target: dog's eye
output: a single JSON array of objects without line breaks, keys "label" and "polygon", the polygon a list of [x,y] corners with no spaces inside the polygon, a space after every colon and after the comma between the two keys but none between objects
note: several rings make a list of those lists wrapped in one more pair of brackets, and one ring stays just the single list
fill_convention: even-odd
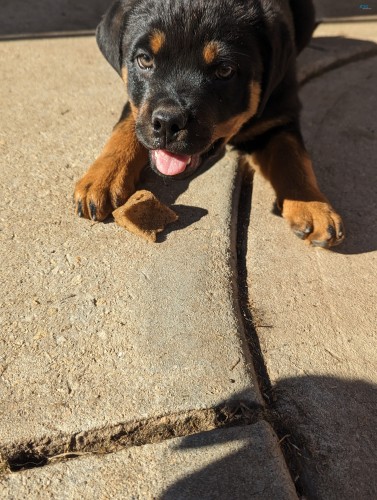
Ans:
[{"label": "dog's eye", "polygon": [[154,61],[153,58],[148,55],[143,53],[143,54],[138,55],[136,59],[138,64],[141,69],[147,70],[152,69],[154,65]]},{"label": "dog's eye", "polygon": [[224,80],[229,79],[234,75],[236,70],[233,66],[225,64],[221,64],[221,65],[217,67],[215,74],[218,79],[220,79]]}]

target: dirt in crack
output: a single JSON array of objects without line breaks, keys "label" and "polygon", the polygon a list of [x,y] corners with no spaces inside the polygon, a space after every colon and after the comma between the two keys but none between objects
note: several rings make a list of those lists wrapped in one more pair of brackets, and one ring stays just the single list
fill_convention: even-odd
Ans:
[{"label": "dirt in crack", "polygon": [[238,294],[240,307],[245,331],[247,340],[252,357],[260,389],[267,404],[271,404],[270,396],[272,388],[267,369],[264,360],[258,336],[255,329],[249,301],[248,280],[247,282],[248,273],[246,257],[247,253],[248,231],[250,222],[252,191],[253,173],[246,167],[241,188],[239,204],[239,210],[237,222],[237,242]]},{"label": "dirt in crack", "polygon": [[267,420],[264,408],[245,401],[239,401],[229,404],[224,404],[215,408],[189,411],[181,414],[175,414],[128,423],[121,423],[113,426],[85,431],[72,435],[59,434],[53,438],[47,438],[32,442],[15,444],[1,450],[2,456],[8,470],[12,472],[43,466],[49,463],[74,458],[81,455],[93,453],[102,454],[114,452],[132,446],[138,446],[158,443],[169,439],[186,436],[215,429],[241,425],[251,425],[262,419]]},{"label": "dirt in crack", "polygon": [[7,464],[10,471],[12,472],[21,471],[19,470],[41,467],[47,464],[48,460],[46,456],[38,454],[32,450],[23,449],[14,455],[9,456],[7,460]]},{"label": "dirt in crack", "polygon": [[252,199],[253,174],[247,166],[244,171],[244,176],[241,188],[237,224],[237,264],[238,296],[246,337],[260,389],[267,407],[265,414],[266,418],[278,436],[281,448],[299,496],[303,496],[303,492],[307,490],[300,477],[302,468],[301,463],[305,448],[304,440],[298,437],[286,418],[276,410],[276,398],[264,359],[258,335],[254,325],[254,320],[251,308],[248,286],[247,249]]}]

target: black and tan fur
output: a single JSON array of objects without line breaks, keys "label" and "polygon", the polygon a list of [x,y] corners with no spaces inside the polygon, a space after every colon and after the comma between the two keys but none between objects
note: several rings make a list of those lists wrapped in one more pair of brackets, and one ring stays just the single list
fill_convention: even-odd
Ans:
[{"label": "black and tan fur", "polygon": [[[105,57],[126,82],[129,99],[111,137],[100,156],[76,185],[75,196],[77,214],[95,220],[103,220],[134,192],[141,170],[148,162],[150,151],[162,149],[176,155],[197,155],[196,169],[214,163],[224,152],[225,144],[231,144],[244,154],[272,184],[282,213],[298,236],[317,246],[326,247],[340,243],[344,237],[342,222],[318,187],[311,161],[303,143],[299,121],[300,106],[295,63],[296,57],[309,41],[314,27],[314,10],[310,0],[117,0],[105,15],[97,31],[97,41]],[[189,166],[181,177],[192,174],[194,168]],[[151,160],[152,169],[157,170]]]}]

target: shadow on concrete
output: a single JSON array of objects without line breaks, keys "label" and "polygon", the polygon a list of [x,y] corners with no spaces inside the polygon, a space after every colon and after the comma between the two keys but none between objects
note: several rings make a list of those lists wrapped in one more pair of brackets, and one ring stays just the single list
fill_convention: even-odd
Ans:
[{"label": "shadow on concrete", "polygon": [[324,18],[333,23],[333,18],[352,18],[356,17],[360,23],[360,18],[367,20],[371,16],[377,16],[377,0],[359,1],[354,1],[336,0],[331,2],[328,0],[314,0],[314,4],[316,9],[316,15],[317,19],[322,19]]},{"label": "shadow on concrete", "polygon": [[171,207],[176,213],[179,217],[179,220],[172,226],[167,226],[163,233],[160,233],[157,237],[157,242],[160,243],[166,240],[169,233],[174,231],[178,231],[186,228],[198,221],[202,218],[208,214],[208,210],[198,207],[182,205],[172,205]]},{"label": "shadow on concrete", "polygon": [[300,478],[309,499],[358,499],[377,498],[377,385],[361,380],[349,380],[324,376],[307,376],[282,379],[274,388],[277,412],[282,416],[283,425],[296,439],[300,446],[299,459],[301,467]]},{"label": "shadow on concrete", "polygon": [[[94,30],[101,17],[113,0],[1,0],[0,11],[0,37],[12,35],[16,38],[27,35],[41,35],[45,33],[59,33],[77,31]],[[377,0],[371,0],[367,3],[350,2],[349,5],[343,5],[347,2],[328,2],[328,0],[315,0],[317,18],[348,17],[363,17],[367,20],[372,15],[377,15]]]},{"label": "shadow on concrete", "polygon": [[377,45],[371,41],[348,38],[341,36],[334,36],[318,37],[313,38],[307,47],[298,57],[298,77],[301,88],[308,82],[330,71],[344,66],[354,61],[365,59],[377,54]]},{"label": "shadow on concrete", "polygon": [[[246,444],[236,452],[231,453],[221,460],[212,463],[206,467],[182,479],[173,485],[160,496],[161,500],[203,500],[254,499],[267,500],[272,498],[266,492],[268,486],[267,481],[276,482],[276,477],[273,477],[273,471],[269,470],[262,461],[258,459],[258,452],[254,458],[251,453],[254,447],[253,438],[250,434],[250,441],[246,440]],[[198,440],[197,436],[190,436],[184,439],[183,444],[177,449],[198,448],[198,452],[201,447],[214,447],[219,444],[229,442],[228,435],[224,433],[227,439],[219,440],[219,434],[209,431]],[[284,495],[274,498],[288,498]]]},{"label": "shadow on concrete", "polygon": [[208,214],[208,210],[204,208],[191,206],[179,205],[175,205],[175,201],[187,190],[192,179],[203,174],[207,170],[200,171],[194,176],[187,179],[180,180],[166,179],[162,178],[147,167],[144,173],[141,183],[141,188],[150,190],[155,194],[160,201],[169,206],[178,214],[179,220],[173,224],[167,226],[165,230],[157,236],[157,244],[166,240],[168,234],[172,232],[181,230],[195,223]]},{"label": "shadow on concrete", "polygon": [[[305,498],[326,500],[367,499],[377,498],[377,386],[361,380],[347,380],[324,376],[307,376],[283,379],[272,389],[276,403],[275,408],[280,419],[273,422],[282,441],[290,467],[298,478],[299,491]],[[244,478],[246,472],[250,474],[250,466],[245,467],[246,448],[253,445],[250,432],[250,441],[246,447],[182,479],[170,487],[162,496],[163,500],[205,498],[228,499],[231,491],[239,493],[232,498],[265,498],[261,492],[243,491],[240,495],[240,485],[250,483],[250,479],[246,482]],[[178,449],[209,447],[219,445],[219,433],[208,432],[204,438],[200,440],[195,436],[189,436],[181,442]],[[257,460],[253,465],[254,471],[257,476],[262,472]]]},{"label": "shadow on concrete", "polygon": [[[102,16],[108,7],[112,2],[112,0],[7,0],[1,0],[0,11],[0,38],[5,36],[9,39],[14,39],[28,37],[44,36],[46,34],[54,34],[59,37],[66,32],[81,32],[89,30],[94,31]],[[71,36],[76,33],[70,33]]]}]

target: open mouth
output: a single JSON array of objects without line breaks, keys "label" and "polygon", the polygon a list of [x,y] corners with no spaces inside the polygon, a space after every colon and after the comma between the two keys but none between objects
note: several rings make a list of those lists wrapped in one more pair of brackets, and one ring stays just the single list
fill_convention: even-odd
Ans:
[{"label": "open mouth", "polygon": [[202,153],[191,155],[179,155],[162,149],[150,150],[151,168],[160,175],[166,177],[173,177],[179,179],[185,178],[192,174],[200,167],[213,165],[223,154],[225,150],[223,140],[221,138],[211,145],[211,147]]}]

